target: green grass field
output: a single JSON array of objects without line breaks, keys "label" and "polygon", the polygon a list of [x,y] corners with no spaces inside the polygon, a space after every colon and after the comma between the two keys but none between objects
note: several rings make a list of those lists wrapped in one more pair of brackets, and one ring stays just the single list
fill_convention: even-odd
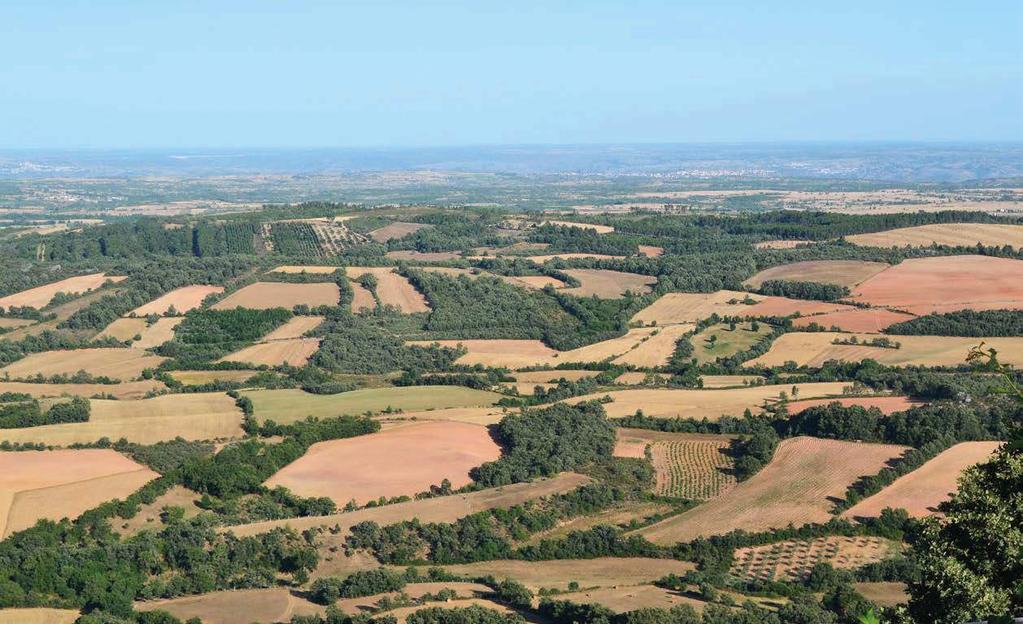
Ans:
[{"label": "green grass field", "polygon": [[766,323],[760,322],[756,332],[752,328],[752,323],[737,323],[735,330],[731,330],[728,324],[717,324],[707,328],[691,338],[694,349],[693,355],[699,363],[713,362],[720,357],[728,357],[747,350],[772,331],[772,327]]},{"label": "green grass field", "polygon": [[348,414],[377,413],[389,408],[406,411],[417,411],[457,407],[472,407],[493,405],[502,395],[496,393],[471,389],[459,386],[414,386],[400,387],[367,388],[334,395],[322,395],[312,394],[296,389],[250,391],[241,393],[253,400],[255,418],[261,422],[269,419],[282,424],[294,422],[312,416],[323,418]]}]

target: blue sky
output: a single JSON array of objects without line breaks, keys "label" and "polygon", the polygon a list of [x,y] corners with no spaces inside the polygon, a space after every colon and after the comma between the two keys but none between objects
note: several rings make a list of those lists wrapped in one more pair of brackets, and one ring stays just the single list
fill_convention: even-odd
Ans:
[{"label": "blue sky", "polygon": [[797,2],[750,0],[684,1],[466,2],[221,1],[5,0],[0,9],[0,148],[415,146],[480,144],[884,140],[1023,140],[1023,3],[980,1]]}]

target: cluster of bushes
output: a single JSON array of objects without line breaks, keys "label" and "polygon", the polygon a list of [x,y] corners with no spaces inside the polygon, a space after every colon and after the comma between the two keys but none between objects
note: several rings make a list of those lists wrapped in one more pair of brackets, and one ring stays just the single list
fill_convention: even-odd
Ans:
[{"label": "cluster of bushes", "polygon": [[848,296],[850,292],[848,288],[840,285],[807,281],[777,280],[766,280],[760,285],[759,292],[764,295],[775,296],[782,296],[797,299],[832,301]]},{"label": "cluster of bushes", "polygon": [[1023,310],[987,310],[981,311],[963,310],[954,312],[927,315],[894,324],[885,329],[885,333],[897,335],[924,335],[947,336],[984,337],[1023,336]]},{"label": "cluster of bushes", "polygon": [[14,395],[26,397],[19,399],[11,398],[11,394],[5,393],[0,398],[0,429],[31,427],[54,424],[66,423],[87,422],[90,416],[90,403],[87,399],[76,397],[67,402],[56,403],[43,413],[38,400],[33,399],[27,395]]}]

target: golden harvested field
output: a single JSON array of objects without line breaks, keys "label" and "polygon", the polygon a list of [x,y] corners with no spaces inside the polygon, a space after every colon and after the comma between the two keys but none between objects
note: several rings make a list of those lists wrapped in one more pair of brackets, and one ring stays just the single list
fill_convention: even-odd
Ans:
[{"label": "golden harvested field", "polygon": [[23,327],[33,324],[35,321],[30,319],[8,318],[0,318],[0,329],[11,329]]},{"label": "golden harvested field", "polygon": [[200,306],[206,297],[213,294],[218,294],[224,292],[224,287],[220,286],[198,285],[190,285],[173,290],[148,303],[141,306],[130,312],[128,316],[167,315],[171,307],[179,314],[183,314]]},{"label": "golden harvested field", "polygon": [[371,292],[359,283],[352,281],[349,284],[353,291],[353,299],[350,306],[351,311],[356,313],[362,310],[371,310],[375,309],[377,305],[376,300]]},{"label": "golden harvested field", "polygon": [[[87,398],[99,395],[109,395],[115,398],[128,400],[141,399],[149,392],[162,390],[167,387],[161,382],[156,380],[142,380],[131,382],[124,382],[117,384],[60,384],[13,382],[0,382],[0,393],[7,392],[25,393],[37,398],[47,397],[76,396]],[[0,431],[0,439],[4,433]]]},{"label": "golden harvested field", "polygon": [[[593,259],[600,260],[616,260],[623,259],[624,256],[593,253],[557,253],[553,254],[546,254],[540,255],[522,256],[522,258],[538,263],[543,264],[555,260]],[[469,259],[480,259],[487,256],[470,256]]]},{"label": "golden harvested field", "polygon": [[514,389],[519,395],[530,396],[535,394],[536,389],[538,386],[546,390],[550,390],[558,386],[557,384],[549,383],[534,383],[524,382],[522,383],[503,383],[499,384],[501,387],[509,389]]},{"label": "golden harvested field", "polygon": [[[678,341],[685,334],[693,330],[693,326],[687,325],[675,325],[656,329],[645,336],[625,353],[612,361],[617,364],[625,364],[643,368],[651,368],[666,365],[674,351]],[[650,331],[648,327],[629,330],[627,336],[636,332]]]},{"label": "golden harvested field", "polygon": [[[765,402],[769,403],[778,402],[781,393],[791,394],[792,385],[766,385],[731,389],[672,389],[668,388],[619,390],[596,393],[568,399],[564,402],[573,404],[610,396],[613,402],[603,405],[609,417],[615,418],[633,415],[640,409],[647,416],[662,418],[688,418],[716,420],[724,415],[740,417],[747,408],[756,414]],[[848,385],[842,382],[795,384],[801,397],[826,397],[843,395]]]},{"label": "golden harvested field", "polygon": [[501,366],[513,369],[544,365],[552,362],[557,363],[561,360],[556,359],[558,352],[538,340],[496,339],[413,341],[407,344],[428,346],[434,344],[451,347],[464,346],[468,352],[456,361],[460,364],[482,364],[490,366]]},{"label": "golden harvested field", "polygon": [[[416,606],[402,607],[388,611],[385,615],[395,618],[397,624],[406,624],[409,618],[415,613],[429,608],[438,606],[456,611],[474,606],[485,608],[490,611],[494,611],[505,616],[523,615],[504,604],[487,599],[477,598],[455,600],[449,603],[431,603]],[[526,614],[523,619],[531,624],[546,624],[544,620],[532,615]],[[463,619],[458,621],[468,621]]]},{"label": "golden harvested field", "polygon": [[634,371],[623,373],[614,380],[615,384],[630,385],[654,385],[660,382],[667,381],[672,376],[664,373],[658,373]]},{"label": "golden harvested field", "polygon": [[304,366],[319,348],[320,338],[295,338],[254,344],[222,358],[217,362],[237,362],[255,365],[280,366],[286,364],[298,367]]},{"label": "golden harvested field", "polygon": [[30,527],[40,519],[58,520],[65,517],[73,518],[105,501],[126,496],[160,475],[112,450],[106,449],[81,449],[72,450],[0,452],[0,538]]},{"label": "golden harvested field", "polygon": [[383,496],[389,498],[423,492],[447,479],[456,490],[470,483],[469,470],[486,462],[498,459],[502,452],[485,427],[466,423],[436,421],[401,425],[378,433],[314,444],[305,455],[273,475],[265,484],[269,487],[284,486],[296,494],[307,497],[330,497],[341,507],[353,499],[360,505]]},{"label": "golden harvested field", "polygon": [[[410,583],[400,592],[391,592],[356,598],[341,599],[334,604],[345,613],[358,613],[374,609],[376,604],[385,597],[396,598],[403,593],[411,598],[416,599],[435,594],[444,589],[452,590],[455,594],[454,600],[478,598],[494,593],[488,586],[469,582],[450,581],[445,582]],[[434,600],[430,606],[451,606],[449,605],[440,605]]]},{"label": "golden harvested field", "polygon": [[834,403],[839,403],[844,406],[860,406],[866,408],[876,407],[885,415],[907,410],[924,403],[911,400],[903,396],[878,396],[876,397],[851,397],[832,399],[818,399],[795,401],[791,401],[786,404],[786,409],[790,415],[796,415],[809,408],[827,405]]},{"label": "golden harvested field", "polygon": [[670,574],[681,575],[695,567],[692,563],[673,560],[638,557],[629,558],[601,557],[587,560],[557,560],[537,562],[516,560],[501,560],[441,566],[445,571],[454,574],[472,577],[492,575],[498,579],[510,578],[518,581],[534,591],[544,588],[554,588],[566,590],[570,582],[578,582],[581,587],[602,587],[624,585],[634,585],[652,582]]},{"label": "golden harvested field", "polygon": [[180,437],[190,440],[216,439],[242,436],[241,426],[242,414],[230,397],[221,393],[190,393],[164,396],[140,400],[92,400],[90,421],[81,423],[68,423],[25,428],[0,430],[0,440],[25,443],[39,443],[62,446],[78,443],[90,443],[106,437],[114,441],[123,438],[141,444],[151,444]]},{"label": "golden harvested field", "polygon": [[965,255],[914,259],[909,259],[882,272],[860,284],[852,293],[852,298],[874,306],[895,308],[917,315],[958,310],[1023,309],[1023,261],[989,256]]},{"label": "golden harvested field", "polygon": [[457,407],[480,407],[492,405],[503,396],[496,393],[455,386],[413,386],[400,387],[367,388],[334,395],[320,395],[307,393],[297,389],[247,391],[242,393],[253,401],[255,417],[260,421],[273,420],[280,424],[287,424],[312,416],[323,418],[350,414],[377,413],[389,408],[398,410],[411,411]]},{"label": "golden harvested field", "polygon": [[18,341],[30,336],[37,336],[48,330],[56,330],[61,323],[71,317],[74,313],[87,307],[96,301],[110,295],[117,295],[120,288],[114,287],[89,292],[63,304],[53,306],[48,312],[55,317],[50,320],[31,324],[0,334],[0,341]]},{"label": "golden harvested field", "polygon": [[702,387],[706,389],[717,389],[741,387],[758,383],[764,380],[764,378],[756,375],[702,375],[701,378],[703,385]]},{"label": "golden harvested field", "polygon": [[401,251],[390,251],[385,254],[385,257],[398,260],[429,262],[437,262],[455,259],[460,257],[460,254],[456,252],[421,252],[413,250],[403,250]]},{"label": "golden harvested field", "polygon": [[432,225],[415,223],[394,222],[383,227],[369,232],[369,236],[374,240],[382,243],[394,239],[403,238],[403,237],[416,232],[422,229],[432,227]]},{"label": "golden harvested field", "polygon": [[539,225],[552,225],[566,227],[574,227],[593,230],[600,234],[612,233],[615,231],[613,226],[597,224],[583,223],[560,220],[545,220]]},{"label": "golden harvested field", "polygon": [[72,624],[77,621],[80,615],[79,611],[67,609],[39,608],[9,608],[0,610],[0,624]]},{"label": "golden harvested field", "polygon": [[200,595],[158,600],[134,602],[135,609],[142,612],[164,610],[182,621],[193,617],[200,618],[204,624],[250,624],[257,621],[266,622],[280,622],[289,621],[296,616],[320,615],[326,609],[301,597],[284,588],[219,591]]},{"label": "golden harvested field", "polygon": [[751,323],[738,323],[733,331],[727,324],[720,324],[709,326],[689,340],[694,348],[693,355],[699,364],[714,362],[719,358],[729,357],[747,350],[773,332],[773,327],[765,323],[759,323],[755,332]]},{"label": "golden harvested field", "polygon": [[561,288],[565,286],[564,282],[555,278],[546,275],[526,276],[513,276],[499,275],[476,269],[471,269],[444,267],[418,267],[421,271],[445,275],[451,277],[462,277],[473,278],[488,277],[501,280],[508,284],[525,288],[539,290],[549,285],[555,288]]},{"label": "golden harvested field", "polygon": [[425,298],[405,277],[394,272],[392,267],[346,267],[346,274],[353,283],[356,278],[366,274],[372,274],[379,280],[376,290],[382,304],[396,306],[406,313],[430,312],[430,309]]},{"label": "golden harvested field", "polygon": [[77,294],[100,288],[106,281],[119,282],[127,278],[123,276],[108,276],[104,273],[96,273],[87,275],[73,277],[5,296],[0,298],[0,306],[5,309],[13,306],[20,307],[32,307],[38,309],[44,308],[58,293]]},{"label": "golden harvested field", "polygon": [[957,490],[957,482],[964,469],[983,462],[1001,446],[1002,442],[978,441],[959,443],[937,455],[919,468],[901,477],[879,492],[863,500],[844,512],[843,516],[851,518],[866,517],[877,517],[885,507],[906,509],[912,517],[922,517],[935,513],[937,505],[949,499],[951,494]]},{"label": "golden harvested field", "polygon": [[201,385],[218,381],[231,381],[244,382],[257,373],[255,371],[235,370],[186,371],[169,371],[170,376],[185,385]]},{"label": "golden harvested field", "polygon": [[833,344],[834,339],[849,340],[855,336],[859,342],[869,341],[877,337],[869,334],[847,334],[828,332],[814,332],[806,333],[794,332],[783,335],[776,340],[767,353],[746,363],[748,365],[782,366],[786,361],[793,361],[800,365],[818,367],[828,360],[835,360],[855,362],[870,358],[882,364],[894,366],[958,366],[964,363],[970,348],[984,342],[989,347],[997,348],[1001,362],[1017,366],[1023,364],[1023,337],[987,338],[928,336],[892,336],[892,340],[901,344],[899,349],[855,345]]},{"label": "golden harvested field", "polygon": [[295,316],[286,323],[264,336],[261,340],[264,342],[279,340],[294,339],[300,338],[310,331],[319,326],[325,319],[321,316]]},{"label": "golden harvested field", "polygon": [[642,294],[649,293],[657,282],[656,277],[603,269],[567,269],[563,271],[581,283],[580,287],[567,288],[564,292],[578,296],[588,296],[595,295],[601,298],[621,298],[628,290],[634,294]]},{"label": "golden harvested field", "polygon": [[852,537],[829,536],[810,540],[792,540],[761,546],[740,548],[735,551],[735,558],[730,573],[743,579],[761,581],[774,580],[787,581],[802,580],[808,577],[813,566],[824,561],[837,569],[853,570],[870,563],[875,563],[896,554],[899,549],[899,543],[879,537],[863,536]]},{"label": "golden harvested field", "polygon": [[277,527],[289,526],[298,531],[320,526],[339,527],[335,537],[342,543],[350,527],[361,522],[372,521],[382,526],[416,518],[425,523],[433,522],[444,523],[453,522],[467,515],[495,508],[508,508],[530,500],[567,492],[591,482],[590,478],[574,473],[562,473],[549,479],[489,489],[468,493],[417,500],[325,516],[292,518],[239,525],[223,528],[240,536],[254,535],[267,532]]},{"label": "golden harvested field", "polygon": [[842,331],[865,333],[880,333],[891,325],[913,319],[916,316],[883,308],[854,308],[854,309],[803,317],[793,320],[793,326],[802,328],[815,324],[826,329],[837,327]]},{"label": "golden harvested field", "polygon": [[447,408],[417,411],[408,411],[398,414],[384,415],[377,417],[384,424],[412,421],[448,421],[468,423],[479,425],[492,425],[500,421],[506,414],[506,408],[488,407],[465,407],[463,408]]},{"label": "golden harvested field", "polygon": [[600,604],[618,613],[632,611],[643,608],[654,608],[669,609],[675,605],[684,604],[689,605],[699,612],[705,607],[706,603],[700,600],[692,598],[675,591],[661,588],[651,585],[636,585],[601,588],[563,594],[559,594],[556,599],[586,604]]},{"label": "golden harvested field", "polygon": [[343,268],[339,266],[323,266],[301,265],[283,265],[275,268],[270,272],[277,273],[299,274],[301,273],[316,274],[331,274]]},{"label": "golden harvested field", "polygon": [[145,368],[156,368],[165,358],[152,355],[141,349],[127,348],[88,348],[86,349],[51,351],[32,354],[1,369],[0,374],[7,374],[13,379],[26,379],[40,374],[46,377],[63,374],[72,375],[82,369],[95,376],[104,376],[125,381],[137,378]]},{"label": "golden harvested field", "polygon": [[638,245],[638,249],[639,253],[648,257],[653,258],[662,256],[665,250],[661,247],[649,245]]},{"label": "golden harvested field", "polygon": [[891,607],[907,603],[909,598],[907,584],[899,582],[858,582],[853,584],[856,591],[872,602],[879,605]]},{"label": "golden harvested field", "polygon": [[[149,325],[145,318],[119,318],[106,327],[96,338],[100,338],[109,336],[122,341],[132,341],[132,347],[142,349],[149,349],[157,347],[173,339],[175,327],[183,321],[184,317],[174,317],[170,318],[160,318],[154,324]],[[140,336],[140,340],[132,340],[136,335]]]},{"label": "golden harvested field", "polygon": [[873,233],[853,235],[845,237],[851,243],[862,246],[881,247],[928,247],[934,244],[959,247],[975,247],[978,243],[990,247],[1000,247],[1007,245],[1017,249],[1023,248],[1023,226],[1006,224],[959,223],[950,224],[942,223],[896,229]]},{"label": "golden harvested field", "polygon": [[736,480],[730,473],[733,463],[727,452],[733,440],[731,436],[656,432],[638,429],[619,428],[614,456],[644,458],[649,448],[656,477],[655,492],[660,495],[701,500],[712,498],[735,486]]},{"label": "golden harvested field", "polygon": [[689,541],[698,537],[722,534],[738,529],[754,532],[814,522],[825,522],[831,518],[832,500],[842,498],[848,486],[864,475],[875,474],[891,460],[899,456],[907,449],[900,446],[817,439],[808,437],[797,437],[781,441],[770,463],[747,481],[741,482],[729,491],[691,510],[637,531],[641,535],[658,544],[672,544],[679,541]]},{"label": "golden harvested field", "polygon": [[759,289],[763,282],[771,280],[804,281],[833,284],[851,288],[889,267],[887,263],[850,260],[825,260],[821,261],[806,261],[771,267],[760,272],[745,281],[744,285]]},{"label": "golden harvested field", "polygon": [[267,309],[280,307],[290,309],[297,305],[304,304],[313,307],[322,305],[335,306],[339,304],[340,292],[337,284],[331,282],[315,283],[258,282],[241,288],[211,307],[216,310],[226,310],[238,307],[253,309]]},{"label": "golden harvested field", "polygon": [[652,304],[637,313],[629,321],[648,325],[655,324],[659,326],[681,323],[694,323],[712,315],[749,317],[770,316],[809,315],[856,309],[851,306],[827,302],[798,300],[782,297],[766,296],[736,291],[723,290],[712,293],[667,293]]}]

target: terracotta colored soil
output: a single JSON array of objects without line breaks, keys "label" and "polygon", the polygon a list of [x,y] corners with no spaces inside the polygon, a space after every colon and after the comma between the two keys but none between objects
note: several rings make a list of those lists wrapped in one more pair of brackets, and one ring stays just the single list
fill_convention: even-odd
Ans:
[{"label": "terracotta colored soil", "polygon": [[799,401],[791,401],[785,405],[790,415],[796,415],[809,408],[838,403],[844,406],[859,406],[867,408],[877,407],[886,415],[906,410],[924,403],[911,400],[903,396],[880,396],[878,397],[851,397],[831,399],[818,399]]},{"label": "terracotta colored soil", "polygon": [[284,486],[300,496],[314,497],[323,496],[332,498],[340,507],[354,499],[360,504],[383,497],[411,495],[424,491],[446,479],[457,489],[471,482],[468,474],[470,469],[500,457],[500,449],[483,426],[454,422],[426,422],[401,426],[374,434],[314,444],[304,456],[276,473],[266,483],[267,487]]},{"label": "terracotta colored soil", "polygon": [[743,283],[753,288],[759,288],[763,282],[771,280],[804,281],[834,284],[851,288],[890,266],[884,263],[850,260],[824,260],[822,261],[806,261],[771,267],[758,273]]},{"label": "terracotta colored soil", "polygon": [[854,309],[797,318],[792,322],[795,327],[806,327],[814,323],[826,329],[837,327],[842,331],[862,333],[879,333],[891,325],[910,320],[916,316],[882,308],[856,308]]}]

